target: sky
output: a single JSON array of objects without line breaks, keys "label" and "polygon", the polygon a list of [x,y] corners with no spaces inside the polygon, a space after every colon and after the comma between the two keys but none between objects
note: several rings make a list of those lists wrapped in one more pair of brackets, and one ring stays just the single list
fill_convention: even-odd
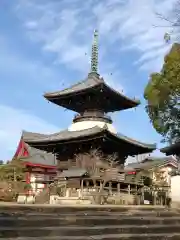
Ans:
[{"label": "sky", "polygon": [[[143,97],[144,89],[152,72],[159,71],[162,67],[164,56],[169,50],[171,45],[164,42],[164,34],[169,28],[156,27],[164,24],[157,16],[157,12],[166,16],[170,15],[175,0],[54,0],[16,0],[12,1],[0,0],[0,159],[5,160],[11,159],[16,149],[23,129],[28,131],[44,133],[52,133],[67,128],[70,124],[75,113],[64,109],[46,101],[42,95],[47,92],[60,90],[86,78],[90,68],[90,58],[93,33],[94,29],[99,29],[99,73],[109,85],[131,97],[140,99],[141,105],[135,109],[123,111],[111,114],[118,132],[146,143],[157,143],[160,149],[161,136],[156,133],[151,124],[145,109],[146,102]],[[157,150],[155,154],[159,154]]]}]

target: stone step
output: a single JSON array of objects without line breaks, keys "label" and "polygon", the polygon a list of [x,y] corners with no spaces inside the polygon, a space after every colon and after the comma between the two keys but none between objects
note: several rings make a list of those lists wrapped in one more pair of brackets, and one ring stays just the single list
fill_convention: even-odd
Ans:
[{"label": "stone step", "polygon": [[96,225],[101,226],[110,224],[115,226],[132,225],[147,225],[151,224],[158,225],[170,225],[168,224],[180,225],[180,216],[178,217],[165,218],[161,217],[150,217],[144,216],[146,217],[132,216],[105,216],[107,217],[101,216],[78,216],[70,215],[72,216],[57,217],[39,216],[33,217],[35,216],[26,217],[28,216],[22,217],[15,217],[17,216],[11,217],[0,217],[0,224],[1,228],[4,227],[12,226],[21,227],[36,227],[38,223],[38,227],[49,227],[68,226],[69,224],[72,226],[94,226]]},{"label": "stone step", "polygon": [[112,233],[120,236],[121,238],[121,234],[132,234],[130,235],[137,234],[150,234],[154,233],[159,234],[159,233],[164,234],[165,237],[167,235],[165,234],[175,233],[179,233],[180,235],[180,225],[153,225],[131,225],[115,226],[111,225],[97,226],[86,227],[78,226],[74,226],[68,225],[70,226],[54,227],[38,227],[38,221],[37,223],[37,227],[18,227],[14,226],[8,227],[0,227],[0,238],[14,238],[19,236],[24,237],[40,237],[51,236],[49,237],[56,236],[69,236],[67,237],[74,236],[82,236],[86,237],[96,235],[102,236],[105,235],[112,234]]},{"label": "stone step", "polygon": [[13,205],[5,206],[0,206],[0,239],[9,240],[73,240],[83,240],[88,239],[111,240],[115,239],[138,240],[144,239],[149,240],[163,240],[167,239],[176,240],[180,240],[180,209],[166,209],[162,207],[147,206],[143,207],[135,206],[68,206],[32,205]]},{"label": "stone step", "polygon": [[[59,214],[57,213],[64,214],[72,214],[72,212],[76,212],[76,213],[80,214],[85,212],[89,214],[94,214],[94,212],[100,213],[103,214],[107,214],[107,212],[111,213],[125,213],[133,211],[141,212],[143,215],[143,213],[154,212],[154,213],[158,211],[163,213],[165,208],[163,207],[157,206],[159,207],[151,206],[110,206],[106,205],[98,206],[97,205],[93,206],[89,205],[85,206],[69,206],[49,205],[45,205],[47,204],[41,205],[40,204],[34,205],[21,205],[16,204],[12,205],[8,205],[10,206],[5,205],[1,205],[0,208],[1,212],[8,213],[12,212],[33,213],[40,214],[44,213],[48,214],[49,213],[54,214],[52,213]],[[177,208],[175,211],[171,210],[171,212],[178,213],[180,214],[180,210],[177,211]]]},{"label": "stone step", "polygon": [[104,211],[99,211],[96,209],[95,209],[91,211],[87,211],[85,208],[83,211],[79,211],[75,209],[72,209],[72,211],[67,213],[62,211],[63,212],[55,212],[53,211],[48,213],[46,212],[36,212],[29,210],[28,211],[20,209],[19,211],[13,211],[10,209],[6,211],[0,209],[0,217],[6,216],[4,217],[13,216],[20,217],[20,216],[35,217],[33,218],[40,217],[51,217],[49,218],[56,216],[60,217],[72,216],[72,215],[77,217],[82,216],[105,216],[103,217],[112,216],[136,216],[143,217],[147,216],[152,217],[165,217],[163,218],[170,217],[176,217],[180,216],[180,212],[166,209],[159,211],[146,211],[134,210],[132,209],[128,211],[123,212],[119,212],[117,208],[117,210],[116,212]]},{"label": "stone step", "polygon": [[[175,233],[171,234],[132,234],[112,234],[100,235],[82,236],[55,236],[37,237],[21,237],[17,236],[16,238],[11,238],[13,237],[8,238],[8,240],[120,240],[118,239],[125,240],[145,240],[143,239],[150,240],[179,240],[180,238],[180,234],[178,233]],[[7,238],[0,238],[2,240],[7,240]]]}]

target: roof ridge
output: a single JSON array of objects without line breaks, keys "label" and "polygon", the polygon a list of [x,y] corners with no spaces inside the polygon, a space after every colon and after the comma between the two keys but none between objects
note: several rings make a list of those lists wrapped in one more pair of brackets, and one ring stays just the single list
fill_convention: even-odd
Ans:
[{"label": "roof ridge", "polygon": [[[86,129],[84,129],[76,131],[69,131],[68,129],[52,134],[45,135],[40,138],[38,137],[39,140],[43,140],[49,138],[50,141],[50,138],[58,136],[59,134],[66,133],[78,133],[76,132],[80,133],[85,132],[89,133],[87,132],[94,130],[95,132],[95,129],[98,133],[98,131],[100,132],[104,131],[104,128],[102,128],[96,125],[96,126]],[[29,142],[38,140],[37,139],[37,137],[34,138],[24,139],[25,143],[27,141]]]},{"label": "roof ridge", "polygon": [[46,135],[43,139],[43,137],[39,138],[38,137],[26,139],[26,142],[31,145],[32,144],[33,146],[33,142],[35,145],[39,143],[46,142],[66,141],[70,140],[71,139],[77,139],[83,137],[90,137],[94,135],[103,134],[103,137],[106,133],[107,134],[107,138],[112,136],[112,138],[116,138],[117,142],[118,140],[118,139],[125,142],[125,143],[133,145],[137,145],[137,147],[143,148],[147,148],[151,151],[156,149],[156,144],[148,144],[141,142],[135,140],[127,137],[127,136],[120,134],[115,134],[109,131],[105,123],[104,127],[100,127],[96,125],[96,126],[89,128],[76,131],[71,131],[67,130],[59,132],[54,135],[55,134],[50,135]]},{"label": "roof ridge", "polygon": [[33,157],[39,155],[43,156],[41,155],[47,155],[48,153],[49,156],[54,154],[53,153],[47,152],[36,148],[31,146],[23,140],[25,145],[26,146],[29,153],[29,156],[27,157]]},{"label": "roof ridge", "polygon": [[115,93],[120,95],[127,100],[130,100],[134,102],[135,103],[140,104],[140,100],[135,98],[129,97],[125,95],[119,91],[118,91],[114,88],[109,85],[106,81],[104,81],[104,85],[109,88]]},{"label": "roof ridge", "polygon": [[48,92],[44,93],[44,97],[45,97],[52,94],[58,94],[59,92],[64,93],[62,92],[66,92],[66,90],[68,90],[77,86],[81,84],[83,84],[90,81],[90,80],[94,80],[94,81],[97,85],[104,82],[102,79],[93,75],[88,75],[85,79],[77,82],[78,83],[73,84],[68,87],[64,88],[64,89],[52,92]]},{"label": "roof ridge", "polygon": [[33,135],[33,134],[41,136],[45,136],[46,134],[39,133],[35,132],[25,131],[27,130],[22,130],[22,134],[21,135],[23,139],[26,135]]},{"label": "roof ridge", "polygon": [[144,145],[149,146],[153,148],[154,146],[156,149],[156,143],[151,144],[147,143],[144,143],[142,142],[129,137],[127,137],[127,136],[120,133],[115,134],[111,133],[114,135],[116,135],[120,137],[125,138],[124,140],[128,140],[138,144],[140,145]]}]

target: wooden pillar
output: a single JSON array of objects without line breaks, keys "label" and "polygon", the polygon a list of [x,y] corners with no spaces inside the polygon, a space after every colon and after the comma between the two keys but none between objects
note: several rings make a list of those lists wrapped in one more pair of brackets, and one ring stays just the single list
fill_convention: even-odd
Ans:
[{"label": "wooden pillar", "polygon": [[109,193],[112,194],[112,182],[109,182]]},{"label": "wooden pillar", "polygon": [[29,168],[25,175],[27,185],[28,184],[30,184],[30,173]]},{"label": "wooden pillar", "polygon": [[83,187],[84,179],[81,179],[81,192],[79,196],[81,196],[82,199],[83,196]]},{"label": "wooden pillar", "polygon": [[86,180],[85,184],[86,188],[90,189],[89,188],[89,180]]},{"label": "wooden pillar", "polygon": [[142,188],[142,192],[141,190],[142,194],[142,202],[144,205],[144,185]]},{"label": "wooden pillar", "polygon": [[156,200],[157,202],[156,196],[156,192],[153,187],[153,205],[156,205],[157,204]]},{"label": "wooden pillar", "polygon": [[138,205],[139,205],[139,197],[138,192],[137,185],[135,185],[135,193],[134,191],[135,197],[135,204]]},{"label": "wooden pillar", "polygon": [[97,186],[96,179],[92,182],[94,183],[94,187],[97,188]]},{"label": "wooden pillar", "polygon": [[83,191],[83,185],[84,181],[85,180],[81,179],[81,191]]},{"label": "wooden pillar", "polygon": [[135,186],[135,195],[137,199],[138,197],[138,189],[136,184]]},{"label": "wooden pillar", "polygon": [[65,180],[65,193],[64,193],[66,197],[67,191],[67,183],[68,179],[66,177]]},{"label": "wooden pillar", "polygon": [[131,189],[130,184],[128,184],[128,193],[130,196],[130,191]]},{"label": "wooden pillar", "polygon": [[101,179],[100,182],[100,192],[103,188],[103,184]]},{"label": "wooden pillar", "polygon": [[118,181],[117,186],[117,192],[120,193],[120,183]]}]

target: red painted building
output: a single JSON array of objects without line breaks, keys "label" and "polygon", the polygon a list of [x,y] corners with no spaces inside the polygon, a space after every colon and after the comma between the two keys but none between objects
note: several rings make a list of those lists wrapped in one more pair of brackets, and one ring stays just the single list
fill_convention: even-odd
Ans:
[{"label": "red painted building", "polygon": [[26,143],[24,142],[24,138],[30,137],[30,136],[34,135],[34,133],[23,131],[22,134],[21,138],[18,145],[17,149],[15,153],[14,158],[21,159],[24,163],[27,169],[26,178],[26,182],[31,184],[33,192],[41,191],[44,187],[44,182],[48,180],[50,180],[56,176],[57,168],[56,160],[55,156],[51,153],[48,153],[44,151],[31,147]]}]

